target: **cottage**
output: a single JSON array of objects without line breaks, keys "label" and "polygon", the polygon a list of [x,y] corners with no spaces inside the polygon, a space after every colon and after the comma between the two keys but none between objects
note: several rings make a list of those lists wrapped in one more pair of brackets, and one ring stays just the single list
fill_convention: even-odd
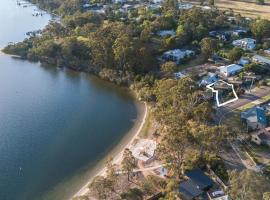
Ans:
[{"label": "cottage", "polygon": [[256,46],[256,40],[255,40],[251,38],[245,38],[243,39],[235,40],[231,43],[235,46],[243,48],[245,50],[253,50]]},{"label": "cottage", "polygon": [[173,61],[177,63],[178,64],[185,58],[187,58],[195,55],[195,52],[190,50],[185,50],[177,49],[173,49],[175,50],[170,50],[165,52],[162,56],[162,59],[167,60]]},{"label": "cottage", "polygon": [[270,65],[270,59],[259,55],[255,55],[252,57],[252,61],[258,63],[265,65]]},{"label": "cottage", "polygon": [[243,66],[235,64],[230,64],[232,65],[222,66],[218,68],[218,69],[221,75],[226,76],[224,77],[228,77],[234,75],[235,75],[240,72],[243,68]]},{"label": "cottage", "polygon": [[251,142],[252,141],[257,144],[260,145],[264,144],[269,146],[270,148],[270,127],[265,128],[263,131],[260,131],[254,134],[252,134],[251,138]]}]

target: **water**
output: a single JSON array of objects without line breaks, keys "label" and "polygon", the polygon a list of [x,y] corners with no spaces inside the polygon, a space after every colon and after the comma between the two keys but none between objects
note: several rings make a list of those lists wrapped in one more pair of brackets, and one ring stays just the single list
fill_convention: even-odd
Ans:
[{"label": "water", "polygon": [[[67,181],[77,174],[82,174],[82,170],[94,164],[113,148],[132,126],[137,115],[136,107],[133,100],[126,91],[92,77],[87,74],[58,69],[53,67],[43,67],[38,64],[12,58],[6,55],[0,55],[0,200],[33,200],[40,199],[45,194],[60,183]],[[19,41],[24,38],[27,31],[40,29],[48,23],[50,16],[46,15],[42,17],[32,17],[34,7],[24,8],[17,6],[15,0],[0,0],[0,43],[1,47],[12,41]],[[60,199],[51,196],[50,199]]]}]

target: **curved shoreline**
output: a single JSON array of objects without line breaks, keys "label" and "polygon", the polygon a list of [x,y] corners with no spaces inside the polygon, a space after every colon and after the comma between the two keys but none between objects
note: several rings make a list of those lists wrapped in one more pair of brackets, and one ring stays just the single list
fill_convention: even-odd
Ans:
[{"label": "curved shoreline", "polygon": [[[146,102],[144,102],[142,107],[139,103],[137,103],[138,111],[138,116],[134,125],[129,132],[119,143],[114,149],[105,156],[105,158],[100,161],[101,165],[101,169],[97,170],[92,174],[90,178],[79,190],[79,191],[69,198],[70,199],[81,196],[85,195],[89,192],[88,186],[92,181],[94,177],[98,176],[102,176],[106,174],[106,169],[104,161],[109,157],[113,157],[113,164],[120,164],[122,160],[122,156],[125,149],[130,147],[134,141],[134,140],[138,138],[141,131],[144,125],[148,115],[148,107]],[[97,163],[96,169],[100,165],[98,164]],[[93,171],[95,170],[94,168]]]}]

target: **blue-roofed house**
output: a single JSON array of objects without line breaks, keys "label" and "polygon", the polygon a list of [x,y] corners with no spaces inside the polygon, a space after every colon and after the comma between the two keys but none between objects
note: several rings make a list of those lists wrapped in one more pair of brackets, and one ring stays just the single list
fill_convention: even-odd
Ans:
[{"label": "blue-roofed house", "polygon": [[198,189],[202,190],[206,190],[212,187],[213,185],[213,181],[207,176],[206,176],[202,170],[198,168],[196,168],[192,170],[185,173],[185,174],[189,179],[190,180],[196,185]]},{"label": "blue-roofed house", "polygon": [[181,182],[179,186],[179,191],[181,195],[183,198],[183,199],[187,200],[191,200],[203,194],[203,191],[198,188],[196,184],[194,184],[192,180],[186,180],[188,181]]}]

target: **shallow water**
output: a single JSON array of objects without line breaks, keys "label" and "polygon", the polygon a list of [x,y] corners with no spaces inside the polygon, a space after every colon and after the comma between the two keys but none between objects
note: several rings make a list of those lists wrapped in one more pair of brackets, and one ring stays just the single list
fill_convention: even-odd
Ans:
[{"label": "shallow water", "polygon": [[[84,73],[73,72],[69,70],[63,70],[52,67],[43,67],[36,63],[32,63],[0,54],[0,200],[34,200],[39,199],[58,184],[74,176],[87,166],[93,165],[115,146],[120,139],[124,136],[133,125],[137,114],[135,103],[127,91],[96,79]],[[17,6],[15,0],[0,0],[0,47],[4,46],[11,41],[20,41],[24,38],[26,32],[43,28],[51,17],[47,15],[41,17],[33,17],[32,13],[35,7],[24,8]]]}]

